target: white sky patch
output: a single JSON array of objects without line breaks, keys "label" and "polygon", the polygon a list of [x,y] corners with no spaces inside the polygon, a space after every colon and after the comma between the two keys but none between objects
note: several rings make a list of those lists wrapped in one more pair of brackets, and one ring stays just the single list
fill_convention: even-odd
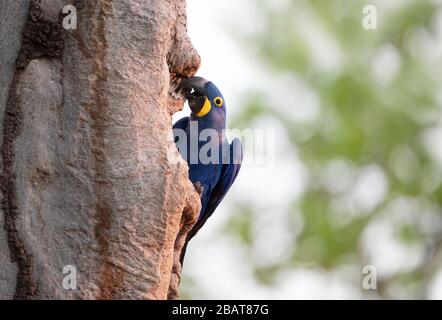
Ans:
[{"label": "white sky patch", "polygon": [[357,169],[348,161],[344,159],[333,159],[325,165],[320,177],[321,182],[329,192],[334,193],[342,193],[347,191],[353,186],[357,173]]},{"label": "white sky patch", "polygon": [[442,268],[440,268],[440,269],[434,278],[433,278],[429,287],[428,298],[434,300],[442,300]]},{"label": "white sky patch", "polygon": [[[259,208],[257,209],[267,213],[258,215],[253,224],[253,233],[255,239],[253,245],[253,258],[257,266],[263,266],[276,264],[287,259],[290,255],[293,249],[295,243],[295,239],[299,234],[299,232],[296,233],[290,222],[289,209],[288,204],[285,202],[283,206],[274,207],[268,206]],[[297,231],[302,226],[298,225]]]},{"label": "white sky patch", "polygon": [[437,77],[442,70],[442,67],[440,62],[442,57],[442,6],[441,6],[431,23],[431,32],[421,27],[416,29],[411,30],[407,36],[409,51],[413,54],[414,58],[419,60],[423,65],[426,65],[430,74],[433,73],[436,79],[440,79]]},{"label": "white sky patch", "polygon": [[410,0],[391,0],[387,1],[381,0],[371,0],[371,1],[382,13],[382,10],[390,11],[390,12],[395,10],[405,3],[408,2],[410,2]]},{"label": "white sky patch", "polygon": [[302,30],[310,48],[310,53],[314,61],[314,65],[320,70],[326,72],[338,72],[342,66],[343,54],[338,44],[332,35],[322,28],[322,26],[317,17],[307,8],[303,8],[302,12],[298,12],[293,18],[294,27],[298,30]]},{"label": "white sky patch", "polygon": [[310,122],[316,120],[320,115],[320,100],[317,94],[306,85],[301,79],[297,78],[292,74],[282,74],[277,76],[273,76],[271,85],[265,88],[261,88],[267,93],[266,99],[269,106],[280,112],[289,120],[295,122]]},{"label": "white sky patch", "polygon": [[423,261],[425,253],[422,243],[410,244],[405,245],[397,238],[396,231],[397,224],[393,216],[398,215],[408,215],[405,211],[400,212],[402,208],[394,205],[387,208],[383,214],[370,223],[363,233],[361,244],[364,251],[369,259],[370,263],[376,267],[378,272],[378,277],[388,277],[398,272],[404,272],[411,271]]},{"label": "white sky patch", "polygon": [[333,198],[331,206],[336,214],[337,222],[341,225],[345,225],[349,223],[354,219],[369,214],[378,205],[383,201],[387,193],[388,181],[382,169],[376,165],[371,165],[366,167],[360,168],[353,167],[347,163],[340,161],[335,162],[331,162],[328,166],[322,182],[325,184],[329,191],[337,193],[337,195]]},{"label": "white sky patch", "polygon": [[261,261],[263,265],[278,261],[288,255],[293,246],[297,235],[296,230],[300,231],[300,226],[290,225],[290,215],[292,202],[303,192],[306,178],[305,170],[292,147],[284,127],[277,120],[268,120],[255,121],[254,127],[261,128],[276,128],[274,141],[275,153],[274,166],[244,165],[236,182],[237,189],[234,198],[243,201],[247,201],[251,204],[254,215],[254,228],[256,261]]},{"label": "white sky patch", "polygon": [[375,165],[370,165],[359,172],[354,189],[352,193],[352,197],[355,204],[362,212],[367,212],[373,209],[377,205],[385,198],[388,186],[388,182],[383,171],[379,166]]},{"label": "white sky patch", "polygon": [[399,54],[397,50],[391,45],[385,45],[384,47],[380,48],[374,58],[372,63],[372,67],[373,75],[376,80],[381,86],[385,86],[389,85],[397,74],[400,69],[401,65],[401,59]]},{"label": "white sky patch", "polygon": [[[434,23],[434,31],[429,32],[426,28],[421,27],[410,30],[407,35],[407,39],[408,49],[414,59],[418,60],[421,66],[425,68],[428,74],[431,75],[434,81],[440,81],[439,75],[442,71],[442,66],[440,62],[442,58],[442,33],[439,29],[442,24],[441,20],[437,20],[438,24]],[[442,19],[442,14],[441,16],[437,19]]]}]

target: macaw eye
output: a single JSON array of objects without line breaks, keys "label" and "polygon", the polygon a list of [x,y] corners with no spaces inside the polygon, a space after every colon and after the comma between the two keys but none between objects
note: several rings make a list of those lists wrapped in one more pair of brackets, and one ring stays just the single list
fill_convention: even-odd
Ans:
[{"label": "macaw eye", "polygon": [[214,104],[215,102],[216,106],[221,107],[223,103],[223,99],[221,97],[216,97],[214,100]]}]

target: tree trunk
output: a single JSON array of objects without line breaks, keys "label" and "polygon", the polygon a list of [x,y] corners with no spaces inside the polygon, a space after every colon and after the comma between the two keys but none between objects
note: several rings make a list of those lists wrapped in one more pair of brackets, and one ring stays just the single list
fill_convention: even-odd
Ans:
[{"label": "tree trunk", "polygon": [[[200,205],[199,198],[187,176],[187,165],[179,156],[171,137],[171,115],[182,108],[183,100],[172,92],[182,79],[192,76],[199,67],[200,60],[186,33],[185,0],[1,0],[0,5],[0,170],[1,174],[0,247],[0,299],[156,299],[177,298],[180,267],[178,260],[185,236],[196,220]],[[75,6],[78,18],[76,30],[64,30],[62,8],[69,3]],[[66,277],[76,276],[76,285],[65,286]]]}]

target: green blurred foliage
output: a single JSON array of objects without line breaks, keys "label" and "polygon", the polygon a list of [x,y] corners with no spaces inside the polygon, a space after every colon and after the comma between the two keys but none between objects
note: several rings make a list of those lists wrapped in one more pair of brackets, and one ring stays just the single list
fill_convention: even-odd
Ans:
[{"label": "green blurred foliage", "polygon": [[[364,0],[312,0],[284,1],[285,5],[275,6],[264,0],[256,1],[261,31],[236,36],[245,49],[273,71],[275,75],[282,74],[299,79],[319,97],[320,116],[312,121],[295,121],[285,115],[285,110],[268,105],[265,93],[245,93],[245,101],[231,127],[247,128],[257,119],[274,118],[283,124],[290,137],[290,141],[308,170],[310,179],[301,197],[293,202],[293,214],[301,214],[303,229],[293,246],[293,252],[285,261],[267,266],[257,265],[255,269],[256,279],[269,286],[280,270],[288,265],[311,264],[326,269],[332,269],[348,263],[362,266],[371,262],[361,247],[361,236],[368,225],[380,217],[391,214],[387,209],[396,199],[418,199],[413,210],[417,215],[424,214],[428,207],[435,207],[439,215],[442,201],[441,169],[424,146],[423,135],[427,129],[436,125],[441,109],[438,101],[440,97],[441,77],[435,72],[440,65],[431,65],[419,49],[421,34],[433,38],[435,18],[439,8],[433,1],[415,0],[404,1],[388,10],[378,5],[378,30],[365,30],[362,26]],[[375,166],[381,169],[387,181],[386,195],[380,203],[364,212],[364,208],[352,208],[349,221],[340,224],[340,218],[349,208],[335,204],[339,199],[348,195],[355,186],[351,185],[342,191],[331,190],[322,180],[325,168],[333,161],[342,161],[347,164],[348,170],[360,170],[368,166]],[[408,272],[396,274],[383,278],[379,292],[380,297],[392,297],[388,287],[397,286],[412,290],[410,297],[425,297],[425,288],[437,269],[427,267],[432,265],[437,255],[432,253],[420,265]],[[407,221],[394,221],[395,236],[405,246],[417,243],[427,249],[427,243],[432,243],[431,250],[441,250],[440,238]],[[317,64],[315,50],[311,44],[311,34],[304,29],[312,26],[336,45],[341,55],[340,65],[335,68],[323,68]],[[242,203],[237,206],[244,213],[235,215],[225,227],[244,245],[253,247],[253,217],[247,204]],[[373,73],[373,61],[384,48],[395,52],[400,61],[398,70],[390,82],[380,83]],[[430,178],[437,182],[432,184],[426,183]],[[288,101],[288,107],[296,102]],[[303,27],[303,21],[309,22]]]}]

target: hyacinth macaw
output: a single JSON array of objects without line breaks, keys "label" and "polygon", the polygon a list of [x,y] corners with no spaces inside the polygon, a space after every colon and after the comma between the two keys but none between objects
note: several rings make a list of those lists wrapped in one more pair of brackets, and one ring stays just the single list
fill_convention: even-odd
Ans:
[{"label": "hyacinth macaw", "polygon": [[[181,256],[182,265],[188,243],[196,234],[212,214],[223,199],[235,180],[240,169],[243,155],[241,141],[235,138],[230,145],[225,135],[226,123],[226,107],[224,99],[218,88],[211,82],[201,77],[193,77],[182,82],[178,90],[186,96],[192,114],[179,120],[173,125],[175,141],[180,152],[189,165],[189,178],[193,183],[196,189],[200,194],[202,207],[197,222],[188,235]],[[215,147],[208,152],[210,156],[212,151],[217,152],[219,161],[212,161],[208,163],[200,155],[196,155],[208,141],[201,141],[200,133],[205,129],[209,129],[219,137],[213,140]],[[182,141],[178,141],[177,129],[185,133],[186,142],[183,149]],[[197,147],[192,149],[192,144]],[[197,130],[197,134],[191,132]]]}]

